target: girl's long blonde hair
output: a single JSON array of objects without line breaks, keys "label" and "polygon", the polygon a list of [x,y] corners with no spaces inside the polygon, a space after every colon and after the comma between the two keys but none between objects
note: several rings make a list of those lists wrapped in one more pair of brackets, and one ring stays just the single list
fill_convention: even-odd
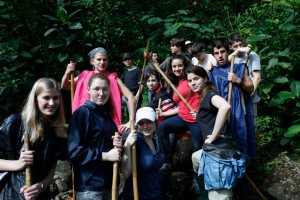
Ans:
[{"label": "girl's long blonde hair", "polygon": [[[25,105],[22,112],[22,119],[25,130],[30,134],[30,141],[33,143],[39,139],[44,137],[44,133],[45,133],[44,129],[46,124],[49,124],[53,129],[55,135],[59,137],[66,138],[67,136],[64,130],[65,121],[63,103],[60,88],[55,80],[48,78],[40,78],[33,86],[29,94]],[[44,119],[38,107],[37,96],[46,91],[52,89],[56,89],[59,95],[60,103],[56,111],[52,117],[48,120]]]}]

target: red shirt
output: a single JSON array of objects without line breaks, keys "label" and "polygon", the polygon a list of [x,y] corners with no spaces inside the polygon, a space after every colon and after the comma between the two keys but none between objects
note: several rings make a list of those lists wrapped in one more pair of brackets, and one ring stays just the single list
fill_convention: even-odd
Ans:
[{"label": "red shirt", "polygon": [[[186,100],[189,105],[195,110],[197,111],[199,110],[200,96],[199,94],[192,91],[188,85],[188,81],[185,79],[180,81],[178,87],[177,85],[177,89],[180,93]],[[178,93],[174,93],[173,98],[174,102],[179,106],[179,111],[178,115],[184,120],[188,122],[197,122],[197,120],[193,118],[193,117],[190,110],[180,98],[177,94]]]}]

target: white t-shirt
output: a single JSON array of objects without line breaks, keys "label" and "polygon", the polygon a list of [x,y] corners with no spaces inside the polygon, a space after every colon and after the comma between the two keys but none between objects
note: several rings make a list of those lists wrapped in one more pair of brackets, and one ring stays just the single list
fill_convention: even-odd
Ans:
[{"label": "white t-shirt", "polygon": [[206,58],[205,62],[206,63],[200,64],[198,59],[195,57],[193,57],[191,62],[192,62],[193,65],[198,65],[204,68],[205,70],[208,67],[212,66],[211,65],[215,66],[217,65],[217,61],[216,60],[212,54],[206,54],[207,56],[207,60]]}]

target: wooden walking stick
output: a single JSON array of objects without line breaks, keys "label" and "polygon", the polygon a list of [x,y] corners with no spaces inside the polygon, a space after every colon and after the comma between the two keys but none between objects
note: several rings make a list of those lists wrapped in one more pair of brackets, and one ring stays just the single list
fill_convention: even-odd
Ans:
[{"label": "wooden walking stick", "polygon": [[[68,196],[67,199],[68,200],[75,200],[76,198],[75,188],[74,179],[74,169],[72,164],[72,175],[71,173],[72,177],[72,196]],[[74,98],[75,87],[74,80],[74,72],[72,72],[70,76],[71,84],[71,105],[72,105]],[[70,61],[70,63],[74,63],[74,61]]]},{"label": "wooden walking stick", "polygon": [[[113,165],[113,173],[112,188],[112,200],[117,200],[117,186],[118,170],[118,161],[115,161]],[[120,136],[119,132],[115,132],[115,137],[119,137]],[[113,147],[117,149],[119,147]]]},{"label": "wooden walking stick", "polygon": [[[260,192],[260,191],[255,184],[250,178],[247,174],[246,172],[245,175],[247,179],[250,183],[251,185],[257,192],[262,198],[264,200],[268,199]],[[229,84],[228,101],[228,102],[231,106],[232,87],[233,87],[232,82],[231,81]],[[234,61],[235,57],[233,54],[231,61],[231,65],[230,72],[233,73],[234,67]],[[230,126],[230,111],[228,114],[228,123]],[[247,65],[249,54],[250,52],[247,53],[246,62],[245,62]]]},{"label": "wooden walking stick", "polygon": [[[139,92],[136,100],[136,105],[138,105],[140,95],[142,94],[143,86],[142,82],[143,84],[144,75],[144,71],[146,64],[147,59],[148,58],[144,57],[144,61],[143,65],[142,72],[140,80],[138,92]],[[150,43],[149,39],[147,39],[146,52],[147,55],[149,48],[149,43]]]},{"label": "wooden walking stick", "polygon": [[189,109],[191,112],[195,112],[193,108],[191,106],[181,94],[174,85],[168,78],[164,73],[159,67],[157,64],[152,62],[152,63],[155,68],[161,75],[162,76],[163,76],[166,82],[171,86],[174,91],[184,103]]},{"label": "wooden walking stick", "polygon": [[[159,97],[158,108],[156,108],[160,110],[161,104],[162,99],[160,98]],[[157,118],[158,121],[159,114],[158,113],[156,118]]]},{"label": "wooden walking stick", "polygon": [[[138,200],[139,199],[138,195],[138,191],[137,176],[137,166],[136,149],[136,144],[133,144],[132,149],[132,170],[133,186],[134,196],[134,200]],[[134,123],[132,119],[130,122],[130,128],[132,132],[134,129]]]},{"label": "wooden walking stick", "polygon": [[[27,165],[25,173],[26,177],[26,185],[28,189],[32,184],[31,177],[31,168],[32,167],[28,166]],[[29,134],[30,133],[26,132],[24,134],[24,147],[25,151],[29,151],[30,150],[29,145],[30,143]]]},{"label": "wooden walking stick", "polygon": [[[231,82],[229,82],[229,86],[228,97],[228,102],[231,106],[231,104],[232,91],[233,83]],[[234,63],[235,57],[236,56],[232,55],[231,62],[230,73],[233,73],[234,71]],[[229,125],[230,125],[230,111],[228,114],[227,120]]]},{"label": "wooden walking stick", "polygon": [[[71,105],[73,102],[75,89],[74,78],[74,73],[73,71],[70,75],[71,85]],[[70,63],[74,63],[74,61],[70,61]]]}]

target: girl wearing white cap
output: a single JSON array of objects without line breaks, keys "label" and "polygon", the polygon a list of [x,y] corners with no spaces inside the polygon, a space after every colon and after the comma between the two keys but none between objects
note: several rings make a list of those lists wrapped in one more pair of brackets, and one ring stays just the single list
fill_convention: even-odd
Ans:
[{"label": "girl wearing white cap", "polygon": [[[125,125],[121,125],[122,108],[121,105],[122,99],[122,95],[126,97],[128,101],[130,108],[130,117],[129,115],[130,121],[134,119],[135,106],[135,102],[133,94],[130,91],[123,83],[120,78],[118,78],[116,73],[114,72],[111,73],[107,71],[108,63],[108,57],[107,52],[103,47],[98,47],[89,52],[90,64],[94,67],[94,71],[85,70],[78,76],[74,80],[76,88],[72,105],[72,111],[74,112],[78,107],[82,105],[88,100],[89,100],[89,96],[87,92],[87,88],[88,82],[91,76],[96,73],[101,73],[105,74],[108,78],[110,82],[110,92],[111,90],[110,96],[112,96],[111,101],[113,106],[114,114],[113,119],[119,130],[121,133],[124,128],[129,126],[129,122]],[[61,83],[62,88],[66,89],[70,88],[70,83],[69,78],[71,73],[75,71],[75,63],[68,63],[64,76],[63,75]]]},{"label": "girl wearing white cap", "polygon": [[136,143],[137,153],[137,176],[139,199],[142,200],[163,200],[163,187],[165,179],[165,174],[160,173],[160,169],[165,161],[164,157],[160,150],[160,147],[157,140],[154,139],[153,136],[156,130],[156,113],[152,108],[148,107],[143,107],[138,110],[136,114],[136,123],[139,131],[132,131],[128,136],[124,144],[123,149],[123,154],[121,160],[121,167],[122,173],[125,179],[126,179],[122,194],[120,196],[119,200],[129,200],[133,199],[132,174],[131,153],[131,149],[132,145]]}]

